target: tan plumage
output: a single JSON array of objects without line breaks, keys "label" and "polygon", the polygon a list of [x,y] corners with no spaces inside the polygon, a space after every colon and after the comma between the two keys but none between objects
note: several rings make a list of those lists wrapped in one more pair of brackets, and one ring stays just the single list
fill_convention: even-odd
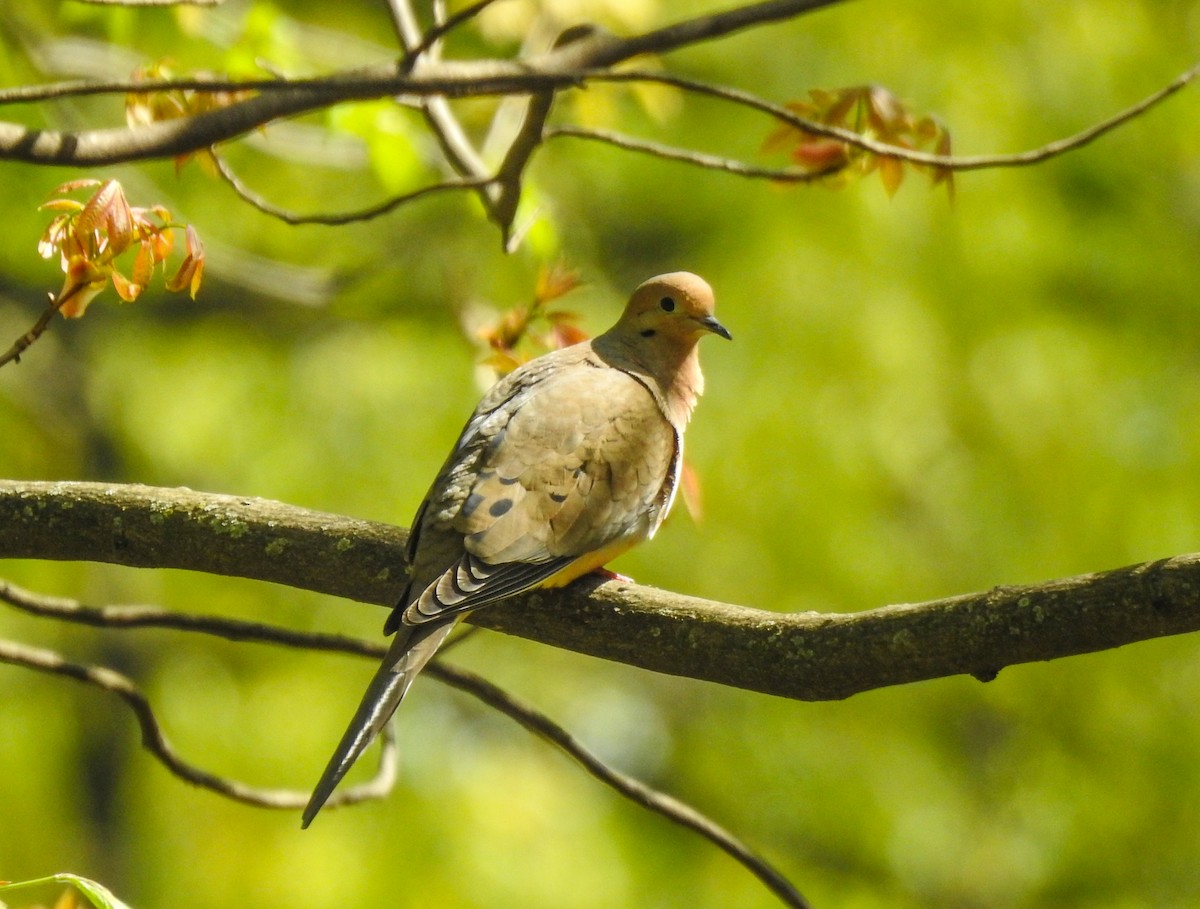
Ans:
[{"label": "tan plumage", "polygon": [[693,274],[682,272],[655,277],[636,288],[617,323],[600,337],[533,359],[498,382],[481,400],[418,510],[409,536],[410,582],[384,630],[397,635],[303,814],[306,828],[349,768],[390,718],[414,680],[462,614],[529,589],[565,585],[653,535],[673,503],[681,462],[684,429],[704,385],[695,345],[704,334],[731,335],[713,316],[714,298],[708,283]]}]

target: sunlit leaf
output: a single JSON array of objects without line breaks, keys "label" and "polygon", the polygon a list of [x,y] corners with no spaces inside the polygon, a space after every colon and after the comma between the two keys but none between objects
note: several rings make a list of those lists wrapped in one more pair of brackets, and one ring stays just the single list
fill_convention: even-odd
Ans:
[{"label": "sunlit leaf", "polygon": [[121,299],[126,302],[134,302],[140,295],[145,286],[130,281],[119,270],[113,269],[110,273],[110,277],[116,292]]},{"label": "sunlit leaf", "polygon": [[86,897],[95,909],[130,909],[127,905],[113,894],[108,888],[92,880],[70,873],[58,873],[47,877],[17,882],[0,882],[0,892],[13,891],[46,885],[51,883],[66,884],[72,886]]},{"label": "sunlit leaf", "polygon": [[892,197],[902,184],[905,174],[903,162],[895,158],[880,158],[878,165],[882,182],[886,192]]},{"label": "sunlit leaf", "polygon": [[698,472],[685,458],[681,464],[678,485],[679,493],[684,506],[692,520],[697,523],[701,522],[703,518],[703,507],[702,486]]},{"label": "sunlit leaf", "polygon": [[[74,231],[78,237],[93,236],[103,239],[108,227],[108,210],[113,203],[114,197],[121,196],[120,185],[114,180],[108,180],[103,182],[95,193],[86,202],[74,223]],[[116,246],[115,242],[107,245]]]},{"label": "sunlit leaf", "polygon": [[83,316],[92,301],[107,285],[109,278],[109,272],[94,265],[86,259],[76,256],[71,259],[67,268],[63,288],[58,297],[63,301],[58,309],[65,318],[78,318]]},{"label": "sunlit leaf", "polygon": [[51,191],[51,195],[62,194],[68,194],[83,188],[88,188],[96,186],[101,186],[102,181],[91,178],[83,178],[65,182],[59,185]]},{"label": "sunlit leaf", "polygon": [[534,293],[536,301],[540,304],[548,303],[565,295],[576,288],[581,284],[581,278],[579,272],[575,269],[571,268],[560,261],[553,266],[540,268],[538,274]]}]

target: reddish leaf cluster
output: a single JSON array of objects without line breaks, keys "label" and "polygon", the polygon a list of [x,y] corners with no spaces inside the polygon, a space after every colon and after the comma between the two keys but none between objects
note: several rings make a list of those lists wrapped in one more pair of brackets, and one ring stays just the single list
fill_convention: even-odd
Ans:
[{"label": "reddish leaf cluster", "polygon": [[[57,213],[43,234],[38,245],[39,253],[46,259],[58,254],[66,277],[62,289],[54,301],[62,314],[70,319],[82,316],[93,299],[111,283],[121,299],[127,302],[135,301],[146,288],[156,267],[168,257],[174,248],[175,225],[168,210],[161,206],[143,208],[130,206],[120,184],[114,180],[84,180],[66,182],[55,189],[55,195],[96,188],[84,203],[68,198],[54,198],[41,207]],[[205,252],[193,227],[186,226],[186,255],[179,268],[165,282],[171,291],[188,290],[193,299],[201,285]],[[117,259],[130,250],[135,255],[128,275],[117,267]]]},{"label": "reddish leaf cluster", "polygon": [[[947,129],[935,116],[915,114],[890,91],[880,86],[866,85],[831,90],[815,89],[809,91],[809,100],[790,102],[785,107],[800,118],[822,126],[836,127],[905,151],[925,151],[947,156],[951,154],[951,139]],[[840,177],[851,175],[864,176],[876,170],[888,194],[894,194],[904,180],[906,166],[929,172],[935,185],[945,183],[949,191],[953,192],[952,173],[948,168],[914,163],[893,156],[877,154],[831,137],[818,134],[797,125],[787,124],[775,130],[764,143],[764,152],[787,149],[795,163],[812,172],[827,172]]]},{"label": "reddish leaf cluster", "polygon": [[[578,313],[560,310],[548,311],[548,305],[576,288],[581,282],[577,272],[561,263],[539,271],[533,301],[529,306],[517,306],[504,313],[496,323],[484,329],[480,335],[491,351],[484,361],[503,376],[535,356],[550,350],[562,348],[586,339],[587,335],[577,325]],[[523,340],[530,341],[531,351],[519,352],[518,348]]]}]

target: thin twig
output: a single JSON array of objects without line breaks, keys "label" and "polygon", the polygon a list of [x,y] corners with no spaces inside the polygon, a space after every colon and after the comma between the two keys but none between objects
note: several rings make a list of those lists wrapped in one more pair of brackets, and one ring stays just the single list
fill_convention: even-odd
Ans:
[{"label": "thin twig", "polygon": [[47,307],[31,328],[21,336],[16,339],[7,351],[0,356],[0,368],[10,362],[19,363],[24,352],[42,336],[49,326],[56,313],[77,294],[85,290],[87,285],[77,283],[73,283],[66,293],[52,296]]},{"label": "thin twig", "polygon": [[[449,168],[461,178],[471,180],[488,180],[478,186],[477,196],[490,217],[494,212],[494,197],[498,189],[490,174],[486,164],[451,107],[447,98],[439,96],[426,96],[418,99],[419,108],[435,138]],[[422,52],[417,50],[425,43],[418,18],[410,0],[388,0],[394,26],[404,54],[402,65],[406,72],[412,71],[420,61],[425,66],[436,65],[440,59],[440,47],[435,40],[428,43]]]},{"label": "thin twig", "polygon": [[971,156],[943,155],[902,148],[868,138],[852,131],[803,118],[783,106],[766,101],[748,92],[673,75],[650,71],[632,71],[612,72],[605,70],[585,74],[585,80],[595,82],[648,82],[667,85],[734,103],[765,113],[779,121],[809,133],[837,140],[871,153],[911,163],[958,171],[1033,165],[1082,147],[1143,114],[1184,88],[1200,75],[1200,62],[1158,90],[1112,116],[1077,133],[1036,148],[1019,153]]},{"label": "thin twig", "polygon": [[218,171],[222,177],[241,198],[255,208],[290,225],[317,224],[334,226],[368,220],[384,215],[403,205],[429,195],[452,190],[477,190],[493,182],[493,177],[466,178],[447,180],[392,197],[380,203],[357,210],[335,213],[301,214],[275,205],[249,187],[236,173],[221,156],[214,154]]},{"label": "thin twig", "polygon": [[[811,909],[810,904],[784,876],[724,828],[689,805],[607,765],[549,717],[475,674],[437,659],[426,670],[427,674],[480,700],[567,755],[600,782],[639,805],[697,833],[730,855],[792,909]],[[340,636],[290,630],[265,624],[215,616],[175,613],[151,606],[89,606],[72,599],[37,594],[0,579],[0,601],[30,614],[94,626],[115,628],[158,627],[202,633],[236,641],[253,641],[381,659],[385,649],[382,645]],[[307,801],[307,795],[290,791],[258,789],[202,771],[180,759],[163,736],[149,703],[130,679],[109,669],[70,663],[55,653],[0,640],[0,661],[72,677],[118,695],[132,708],[141,726],[144,746],[181,778],[246,803],[273,808],[299,808]],[[390,723],[384,727],[387,737],[378,778],[336,797],[338,805],[385,796],[395,779],[394,732]]]},{"label": "thin twig", "polygon": [[[547,121],[557,95],[554,90],[531,94],[526,102],[519,126],[496,173],[497,183],[490,194],[491,198],[490,217],[500,230],[503,250],[511,254],[517,249],[523,237],[524,230],[514,230],[514,223],[521,198],[524,174],[534,153],[542,145]],[[597,35],[596,28],[575,26],[560,33],[552,44],[552,51],[559,51],[570,45],[585,42]],[[498,108],[492,126],[493,131],[498,127],[501,108]]]},{"label": "thin twig", "polygon": [[15,340],[8,350],[0,358],[0,368],[10,362],[19,363],[21,357],[26,350],[39,339],[46,330],[59,308],[57,301],[53,300],[30,329]]},{"label": "thin twig", "polygon": [[429,29],[417,44],[406,51],[406,59],[414,61],[432,48],[445,36],[456,28],[477,16],[488,7],[494,4],[498,0],[478,0],[446,18]]},{"label": "thin twig", "polygon": [[749,871],[785,904],[796,909],[811,909],[811,905],[783,875],[724,828],[689,805],[607,765],[564,729],[545,715],[477,675],[459,667],[450,666],[443,661],[432,664],[428,671],[447,684],[466,692],[512,719],[528,731],[557,748],[577,763],[593,777],[641,807],[659,814],[703,837],[728,854]]},{"label": "thin twig", "polygon": [[[126,676],[107,667],[71,662],[56,652],[0,639],[0,661],[74,679],[118,696],[133,712],[140,727],[143,746],[172,773],[185,781],[246,804],[273,809],[298,810],[307,804],[308,792],[255,787],[205,771],[182,758],[166,738],[148,700],[135,683]],[[327,806],[352,804],[363,800],[380,798],[394,787],[397,765],[394,733],[388,727],[384,735],[379,767],[374,779],[334,795]]]},{"label": "thin twig", "polygon": [[547,128],[543,139],[566,137],[603,142],[624,150],[642,153],[665,159],[754,179],[763,179],[781,182],[811,182],[827,176],[843,168],[842,164],[832,165],[817,171],[805,171],[792,168],[784,169],[757,167],[736,160],[633,138],[612,131],[564,126]]},{"label": "thin twig", "polygon": [[268,624],[228,618],[174,612],[157,607],[140,605],[117,605],[91,606],[76,600],[32,592],[0,578],[0,601],[28,614],[95,627],[123,629],[136,628],[163,628],[204,634],[238,642],[252,641],[322,652],[330,652],[381,659],[387,650],[384,645],[342,635],[295,631]]},{"label": "thin twig", "polygon": [[845,0],[763,0],[763,2],[744,4],[725,10],[675,22],[642,34],[607,42],[607,47],[595,56],[596,65],[607,66],[646,53],[662,54],[702,42],[722,38],[752,27],[788,20],[832,6],[839,5]]}]

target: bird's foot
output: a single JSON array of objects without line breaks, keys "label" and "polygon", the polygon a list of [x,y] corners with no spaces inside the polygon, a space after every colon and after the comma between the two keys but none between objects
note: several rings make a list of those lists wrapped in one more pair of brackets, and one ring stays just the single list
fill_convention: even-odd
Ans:
[{"label": "bird's foot", "polygon": [[636,583],[633,578],[612,571],[606,568],[600,567],[592,571],[591,574],[604,581],[616,581],[629,584]]}]

